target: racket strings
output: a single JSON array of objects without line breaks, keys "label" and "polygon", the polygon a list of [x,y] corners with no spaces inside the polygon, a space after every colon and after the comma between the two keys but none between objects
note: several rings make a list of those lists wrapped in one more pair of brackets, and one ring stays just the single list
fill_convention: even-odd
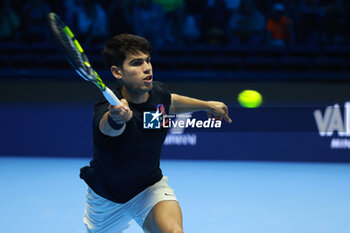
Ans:
[{"label": "racket strings", "polygon": [[65,25],[60,22],[58,22],[60,21],[56,19],[52,21],[53,25],[52,25],[56,35],[56,37],[60,43],[64,50],[64,52],[69,61],[76,70],[81,70],[82,68],[85,72],[79,72],[84,79],[88,81],[94,81],[94,72],[91,66],[87,57],[83,52],[79,43],[71,38],[64,29]]},{"label": "racket strings", "polygon": [[64,53],[67,59],[71,64],[79,75],[86,80],[93,82],[100,90],[104,91],[106,87],[105,85],[97,73],[92,68],[87,56],[85,55],[84,51],[72,32],[56,14],[50,12],[49,17],[49,21],[53,32],[56,38],[61,45],[64,51]]}]

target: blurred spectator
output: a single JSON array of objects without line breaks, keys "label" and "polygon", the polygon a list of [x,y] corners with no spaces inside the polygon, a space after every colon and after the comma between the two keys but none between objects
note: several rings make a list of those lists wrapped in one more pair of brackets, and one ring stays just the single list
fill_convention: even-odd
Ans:
[{"label": "blurred spectator", "polygon": [[80,0],[79,9],[76,13],[76,23],[79,34],[82,39],[89,43],[90,42],[99,41],[102,39],[106,38],[109,34],[108,35],[107,17],[106,13],[100,4],[94,0]]},{"label": "blurred spectator", "polygon": [[72,31],[77,31],[76,18],[77,11],[81,10],[79,9],[81,8],[77,5],[79,0],[64,0],[64,2],[62,3],[64,7],[64,13],[62,14],[64,19],[64,20],[68,26],[74,30]]},{"label": "blurred spectator", "polygon": [[205,0],[186,0],[186,15],[184,27],[183,31],[184,35],[184,38],[187,43],[194,43],[199,42],[199,38],[200,39],[202,34],[201,30],[203,21],[203,13],[207,7],[207,1]]},{"label": "blurred spectator", "polygon": [[243,0],[224,0],[226,1],[226,5],[228,9],[232,12],[236,12],[240,6],[240,5],[242,1]]},{"label": "blurred spectator", "polygon": [[134,7],[133,27],[136,34],[141,36],[147,38],[154,47],[161,46],[164,42],[162,31],[164,30],[164,24],[165,16],[161,6],[152,2],[152,0],[140,0]]},{"label": "blurred spectator", "polygon": [[166,26],[164,27],[165,31],[163,31],[166,41],[170,43],[182,44],[183,42],[183,27],[185,19],[185,4],[184,0],[153,0],[153,2],[158,4],[162,6],[163,10],[165,13],[166,20],[165,22]]},{"label": "blurred spectator", "polygon": [[133,18],[134,4],[135,0],[105,0],[104,2],[103,0],[103,5],[107,12],[107,16],[109,24],[109,29],[112,35],[115,35],[123,33],[135,33],[134,29],[133,28]]},{"label": "blurred spectator", "polygon": [[47,28],[47,15],[51,10],[48,4],[43,0],[32,0],[23,5],[22,14],[23,21],[22,40],[26,42],[39,42],[48,41],[51,32]]},{"label": "blurred spectator", "polygon": [[183,9],[185,5],[185,2],[182,0],[153,0],[154,3],[160,4],[163,8],[164,12],[169,13],[169,12],[173,12],[179,9]]},{"label": "blurred spectator", "polygon": [[291,42],[291,41],[293,30],[292,28],[293,22],[286,14],[284,5],[281,3],[275,3],[273,6],[272,16],[267,19],[266,27],[267,31],[267,39],[268,43],[276,45],[285,45]]},{"label": "blurred spectator", "polygon": [[203,18],[202,30],[203,36],[204,41],[211,44],[222,44],[227,43],[228,39],[227,32],[228,27],[227,27],[230,15],[229,11],[226,7],[226,2],[223,0],[215,0],[213,6],[208,6],[204,13]]},{"label": "blurred spectator", "polygon": [[320,43],[321,39],[321,31],[320,26],[323,17],[318,4],[318,1],[312,0],[301,0],[296,4],[295,11],[295,15],[294,19],[295,23],[295,42],[298,44],[311,44],[309,45]]},{"label": "blurred spectator", "polygon": [[[226,4],[226,8],[231,12],[236,12],[238,9],[242,0],[224,0],[224,1]],[[208,6],[213,6],[215,2],[215,0],[208,0]]]},{"label": "blurred spectator", "polygon": [[0,41],[12,40],[17,37],[27,42],[35,42],[46,41],[51,35],[47,27],[46,14],[52,10],[58,13],[66,23],[84,39],[100,41],[111,34],[134,33],[148,38],[154,46],[159,46],[165,43],[195,43],[203,41],[210,44],[235,43],[261,43],[265,38],[268,43],[279,44],[294,43],[310,45],[323,43],[328,44],[339,44],[350,43],[350,31],[346,29],[350,24],[350,1],[342,0],[267,0],[263,1],[255,0],[96,0],[65,0],[61,1],[47,0],[1,0],[0,5]]},{"label": "blurred spectator", "polygon": [[191,44],[198,41],[200,37],[200,30],[197,24],[195,17],[191,14],[187,14],[184,25],[183,30],[184,39],[187,44]]},{"label": "blurred spectator", "polygon": [[345,19],[344,4],[342,0],[337,0],[331,1],[321,0],[320,3],[320,7],[324,10],[325,14],[325,18],[323,22],[324,31],[323,36],[323,42],[327,44],[341,44],[345,42],[345,38],[344,37],[346,28],[345,27]]},{"label": "blurred spectator", "polygon": [[231,43],[235,43],[237,40],[241,43],[260,43],[264,40],[265,22],[265,18],[256,8],[254,0],[242,0],[239,8],[237,12],[232,15],[229,22],[229,30],[228,28]]},{"label": "blurred spectator", "polygon": [[16,40],[17,33],[21,23],[21,19],[19,14],[17,14],[15,10],[13,8],[11,2],[11,0],[4,0],[0,2],[0,41],[12,41]]}]

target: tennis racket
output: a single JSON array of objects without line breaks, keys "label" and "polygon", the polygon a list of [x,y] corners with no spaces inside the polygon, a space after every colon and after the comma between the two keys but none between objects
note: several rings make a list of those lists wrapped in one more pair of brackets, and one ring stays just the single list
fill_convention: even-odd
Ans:
[{"label": "tennis racket", "polygon": [[56,13],[50,12],[48,16],[50,27],[56,39],[61,46],[66,57],[75,70],[82,78],[95,84],[101,91],[106,99],[111,105],[115,106],[121,104],[119,100],[115,95],[103,82],[95,70],[91,66],[87,56],[85,54],[83,49],[68,26],[64,23]]}]

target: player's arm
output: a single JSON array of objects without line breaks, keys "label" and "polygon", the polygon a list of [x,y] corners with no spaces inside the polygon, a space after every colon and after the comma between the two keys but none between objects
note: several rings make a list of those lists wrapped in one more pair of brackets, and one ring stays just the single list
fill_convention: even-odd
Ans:
[{"label": "player's arm", "polygon": [[125,123],[129,121],[132,117],[133,114],[128,105],[127,101],[124,99],[120,100],[121,104],[121,105],[114,106],[110,105],[109,107],[109,111],[106,112],[101,119],[99,123],[99,128],[101,132],[105,135],[113,137],[119,136],[120,135],[124,132],[126,125]]},{"label": "player's arm", "polygon": [[220,121],[223,117],[228,123],[232,122],[228,115],[228,108],[224,103],[216,101],[205,101],[176,94],[171,94],[171,102],[170,113],[174,114],[190,112],[201,111],[206,111],[208,114],[210,118],[211,116],[209,115],[213,114],[215,118],[220,119]]}]

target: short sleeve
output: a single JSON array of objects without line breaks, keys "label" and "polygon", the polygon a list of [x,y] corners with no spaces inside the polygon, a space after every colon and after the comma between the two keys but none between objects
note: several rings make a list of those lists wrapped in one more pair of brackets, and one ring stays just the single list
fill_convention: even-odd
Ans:
[{"label": "short sleeve", "polygon": [[106,100],[100,102],[96,104],[95,104],[93,116],[93,130],[94,136],[99,135],[104,135],[100,132],[99,127],[99,123],[104,114],[108,111],[109,102],[105,101]]},{"label": "short sleeve", "polygon": [[161,100],[166,101],[164,102],[167,107],[170,107],[171,101],[171,93],[169,89],[164,83],[158,82],[154,82],[154,87],[153,87],[155,91],[161,95]]}]

